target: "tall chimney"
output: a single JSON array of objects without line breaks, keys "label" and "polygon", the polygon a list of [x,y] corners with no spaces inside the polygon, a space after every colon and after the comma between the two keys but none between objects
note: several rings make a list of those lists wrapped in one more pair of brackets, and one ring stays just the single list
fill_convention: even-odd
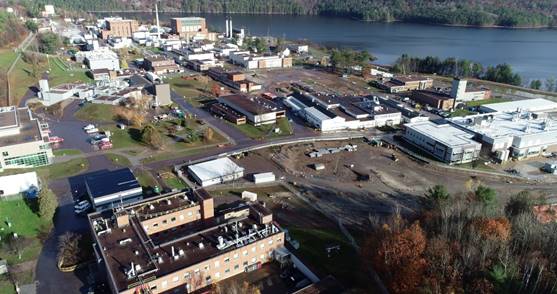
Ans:
[{"label": "tall chimney", "polygon": [[157,31],[157,35],[159,41],[160,39],[160,27],[159,18],[158,7],[158,3],[155,3],[156,19]]},{"label": "tall chimney", "polygon": [[232,38],[233,36],[233,31],[232,20],[230,17],[229,22],[229,38]]},{"label": "tall chimney", "polygon": [[225,25],[226,29],[225,34],[225,38],[229,38],[229,29],[228,16],[225,20]]}]

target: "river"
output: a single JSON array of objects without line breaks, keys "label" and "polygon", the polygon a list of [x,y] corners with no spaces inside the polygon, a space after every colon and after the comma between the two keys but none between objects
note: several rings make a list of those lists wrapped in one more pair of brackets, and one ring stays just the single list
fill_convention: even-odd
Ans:
[{"label": "river", "polygon": [[[487,65],[493,65],[501,63],[508,63],[523,77],[525,84],[532,79],[544,79],[550,77],[557,77],[557,30],[545,29],[515,29],[455,27],[400,23],[368,23],[349,19],[313,16],[259,15],[232,15],[234,27],[244,27],[251,35],[269,35],[294,40],[305,39],[328,46],[350,47],[356,49],[365,49],[378,58],[378,64],[392,64],[403,52],[412,56],[425,56],[452,57],[469,59]],[[224,15],[220,14],[198,15],[205,17],[210,28],[216,30],[224,30]],[[144,13],[119,13],[120,16],[145,20],[154,20],[154,14]],[[161,21],[168,21],[171,17],[186,16],[186,14],[174,13],[161,13]]]}]

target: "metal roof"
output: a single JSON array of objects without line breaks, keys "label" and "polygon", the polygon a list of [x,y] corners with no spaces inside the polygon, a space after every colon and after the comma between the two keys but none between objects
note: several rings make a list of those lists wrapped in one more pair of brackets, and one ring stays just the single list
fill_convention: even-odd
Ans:
[{"label": "metal roof", "polygon": [[96,198],[105,196],[120,192],[138,188],[140,187],[139,183],[132,172],[129,168],[125,168],[102,173],[96,175],[86,176],[85,181],[91,197]]}]

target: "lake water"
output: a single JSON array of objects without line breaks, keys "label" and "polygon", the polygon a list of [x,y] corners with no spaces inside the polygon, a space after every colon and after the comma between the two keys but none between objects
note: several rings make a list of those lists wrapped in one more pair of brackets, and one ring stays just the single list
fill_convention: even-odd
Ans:
[{"label": "lake water", "polygon": [[[250,15],[232,15],[234,27],[244,27],[251,35],[267,35],[292,39],[306,39],[329,46],[336,46],[367,50],[378,58],[378,63],[389,64],[404,53],[414,56],[428,56],[466,58],[487,65],[510,63],[516,72],[520,73],[526,82],[535,78],[557,77],[557,30],[543,29],[520,30],[504,29],[451,27],[400,23],[367,23],[349,19],[314,16]],[[204,16],[210,28],[216,30],[224,30],[224,14],[209,14]],[[154,14],[142,13],[129,13],[122,16],[147,20],[154,20]],[[168,21],[171,17],[186,16],[186,14],[170,13],[162,13],[161,21]]]}]

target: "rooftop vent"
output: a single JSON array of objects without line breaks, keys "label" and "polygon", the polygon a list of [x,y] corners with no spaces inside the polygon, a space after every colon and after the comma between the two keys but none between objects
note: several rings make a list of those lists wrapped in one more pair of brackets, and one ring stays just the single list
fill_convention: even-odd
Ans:
[{"label": "rooftop vent", "polygon": [[126,238],[128,239],[124,239],[119,241],[119,245],[123,246],[127,244],[132,242],[132,239],[130,238]]},{"label": "rooftop vent", "polygon": [[199,244],[199,248],[200,250],[204,249],[204,245],[201,241]]}]

